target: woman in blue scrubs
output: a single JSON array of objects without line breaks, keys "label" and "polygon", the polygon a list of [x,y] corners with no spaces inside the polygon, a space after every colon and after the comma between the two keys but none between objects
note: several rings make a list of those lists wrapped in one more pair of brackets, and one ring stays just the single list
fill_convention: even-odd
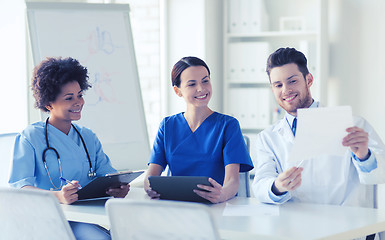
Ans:
[{"label": "woman in blue scrubs", "polygon": [[223,202],[235,196],[239,186],[239,172],[245,172],[252,169],[253,165],[242,135],[238,121],[233,117],[215,112],[208,107],[213,91],[211,86],[210,71],[204,60],[194,57],[184,57],[174,65],[171,75],[173,88],[177,96],[183,97],[186,103],[186,111],[181,113],[164,118],[160,125],[153,147],[145,180],[145,190],[150,197],[156,198],[160,195],[152,190],[148,180],[148,176],[159,176],[168,164],[173,176],[207,176],[212,186],[197,185],[198,187],[207,191],[194,190],[197,194],[213,203]]},{"label": "woman in blue scrubs", "polygon": [[[78,200],[77,190],[79,186],[84,186],[91,181],[94,177],[116,172],[112,166],[109,159],[102,149],[101,143],[90,129],[71,123],[81,118],[81,111],[84,105],[83,92],[89,88],[87,69],[80,65],[77,60],[70,58],[48,58],[39,64],[34,70],[32,85],[33,94],[36,101],[35,106],[45,112],[49,112],[49,118],[45,121],[35,123],[29,126],[17,136],[15,141],[14,152],[9,184],[16,188],[45,190],[53,193],[61,203],[70,204]],[[110,239],[110,235],[107,230],[97,225],[75,222],[69,222],[76,239]],[[107,193],[115,197],[125,197],[129,190],[129,184],[115,189],[109,189]],[[68,185],[59,178],[62,178],[72,181]]]}]

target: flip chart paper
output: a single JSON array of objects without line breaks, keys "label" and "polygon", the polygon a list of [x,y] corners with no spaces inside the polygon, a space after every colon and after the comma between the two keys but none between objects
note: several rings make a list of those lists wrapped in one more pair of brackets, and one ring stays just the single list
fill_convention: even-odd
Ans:
[{"label": "flip chart paper", "polygon": [[342,145],[342,140],[347,134],[346,129],[353,126],[352,110],[350,106],[340,106],[338,107],[316,108],[298,109],[297,116],[297,128],[292,150],[289,156],[289,162],[299,162],[323,155],[330,155],[343,156],[348,148]]}]

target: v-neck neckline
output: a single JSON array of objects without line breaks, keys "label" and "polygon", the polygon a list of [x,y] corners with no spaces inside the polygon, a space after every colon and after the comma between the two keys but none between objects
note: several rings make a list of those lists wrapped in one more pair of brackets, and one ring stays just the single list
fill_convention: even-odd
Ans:
[{"label": "v-neck neckline", "polygon": [[[70,144],[74,146],[75,148],[75,146],[81,150],[82,150],[82,146],[77,143],[74,136],[75,129],[74,131],[72,124],[70,130],[68,134],[66,134],[51,124],[49,124],[48,128],[55,132],[57,132],[53,134],[60,138],[58,139],[63,139],[63,141],[65,137],[68,140],[65,140],[67,144]],[[66,141],[69,140],[71,141]],[[48,131],[50,131],[49,129]]]},{"label": "v-neck neckline", "polygon": [[213,111],[211,114],[206,117],[203,121],[195,130],[196,131],[192,131],[188,122],[184,115],[185,112],[182,112],[181,115],[184,120],[185,123],[191,134],[192,132],[192,134],[196,133],[207,120],[217,112]]}]

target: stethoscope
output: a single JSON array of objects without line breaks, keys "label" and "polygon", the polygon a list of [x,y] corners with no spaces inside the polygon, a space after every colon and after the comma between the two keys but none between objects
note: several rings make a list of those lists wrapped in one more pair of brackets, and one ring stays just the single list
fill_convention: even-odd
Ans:
[{"label": "stethoscope", "polygon": [[[57,157],[59,168],[60,173],[60,177],[62,177],[62,172],[60,156],[58,152],[55,148],[49,146],[48,133],[48,122],[49,118],[46,119],[45,130],[45,135],[46,143],[47,147],[44,149],[42,157],[43,163],[48,175],[52,185],[57,189],[61,188],[63,183],[60,180],[60,186],[58,187],[54,184],[50,175],[47,165],[45,157],[46,153],[50,150],[54,151]],[[89,169],[88,173],[88,177],[91,179],[95,177],[96,177],[96,172],[93,170],[91,160],[84,140],[82,136],[75,126],[71,123],[71,127],[72,126],[79,136],[81,140],[85,150],[88,160],[90,169]]]}]

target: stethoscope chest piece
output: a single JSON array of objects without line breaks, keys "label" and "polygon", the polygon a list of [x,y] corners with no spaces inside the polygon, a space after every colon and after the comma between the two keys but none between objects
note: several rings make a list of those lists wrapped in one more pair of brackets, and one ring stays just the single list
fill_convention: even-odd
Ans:
[{"label": "stethoscope chest piece", "polygon": [[[49,118],[46,119],[45,130],[45,138],[47,147],[43,150],[42,159],[49,178],[52,184],[55,188],[56,189],[60,189],[62,186],[62,182],[60,181],[61,183],[59,187],[56,187],[56,186],[53,182],[47,166],[46,157],[45,157],[47,152],[51,150],[55,152],[58,162],[60,174],[60,177],[62,177],[62,172],[60,156],[57,150],[49,145],[48,134],[48,122]],[[88,172],[88,176],[91,180],[92,179],[96,177],[96,173],[93,169],[90,157],[84,140],[82,136],[75,126],[72,123],[71,125],[77,133],[79,136],[81,140],[85,150],[88,160],[90,168]]]},{"label": "stethoscope chest piece", "polygon": [[91,178],[91,179],[96,177],[96,172],[94,172],[92,166],[88,172],[88,177]]}]

